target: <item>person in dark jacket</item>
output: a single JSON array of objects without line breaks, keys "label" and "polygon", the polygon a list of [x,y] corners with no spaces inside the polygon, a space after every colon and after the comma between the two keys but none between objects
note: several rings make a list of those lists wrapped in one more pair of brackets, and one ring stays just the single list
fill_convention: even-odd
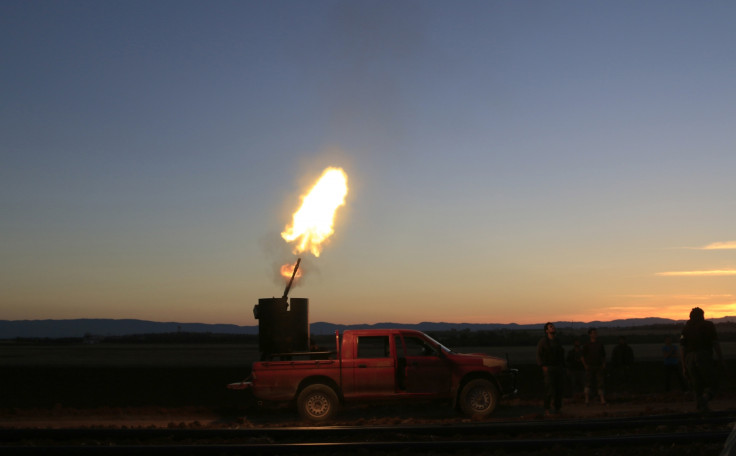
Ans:
[{"label": "person in dark jacket", "polygon": [[633,350],[626,340],[625,336],[620,336],[618,344],[613,348],[611,358],[611,368],[612,372],[611,379],[614,386],[620,392],[626,391],[630,388],[632,381],[634,366],[634,354]]},{"label": "person in dark jacket", "polygon": [[543,372],[544,382],[544,401],[545,415],[559,414],[562,404],[562,400],[564,384],[564,351],[556,336],[556,327],[549,322],[544,325],[545,336],[541,338],[537,346],[537,361]]},{"label": "person in dark jacket", "polygon": [[589,403],[591,387],[595,383],[601,404],[606,404],[604,393],[604,373],[606,365],[606,358],[604,346],[597,338],[597,330],[593,328],[588,329],[589,340],[583,347],[583,362],[585,369],[585,387],[584,391],[585,399],[585,404]]},{"label": "person in dark jacket", "polygon": [[698,307],[691,309],[689,320],[682,331],[680,342],[682,347],[681,354],[684,375],[690,380],[694,390],[698,410],[704,412],[709,410],[708,403],[717,390],[717,381],[715,365],[713,356],[714,350],[717,357],[718,364],[722,364],[723,360],[721,349],[714,324],[704,319],[704,311]]},{"label": "person in dark jacket", "polygon": [[584,366],[582,360],[582,346],[579,340],[575,340],[573,347],[566,355],[566,364],[569,380],[570,378],[571,392],[573,397],[577,394],[583,392],[584,384]]},{"label": "person in dark jacket", "polygon": [[678,382],[682,391],[687,391],[688,387],[683,374],[683,370],[680,365],[680,349],[678,345],[672,343],[672,338],[668,335],[665,339],[665,343],[662,349],[665,378],[665,391],[669,392],[671,388],[671,380],[673,376]]}]

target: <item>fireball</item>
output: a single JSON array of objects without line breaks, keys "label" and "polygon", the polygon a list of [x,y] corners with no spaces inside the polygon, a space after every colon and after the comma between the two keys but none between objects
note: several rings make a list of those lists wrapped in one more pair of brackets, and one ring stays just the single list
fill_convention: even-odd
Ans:
[{"label": "fireball", "polygon": [[292,274],[296,280],[302,276],[302,271],[298,268],[295,275],[294,272],[295,264],[285,264],[281,266],[280,271],[281,276],[288,280],[292,278]]},{"label": "fireball", "polygon": [[325,170],[320,178],[307,194],[301,197],[302,203],[300,207],[293,215],[292,221],[281,234],[282,238],[290,243],[295,242],[293,253],[298,254],[307,251],[311,252],[315,257],[319,257],[322,249],[322,245],[334,232],[334,220],[337,209],[345,204],[345,198],[348,191],[346,173],[340,168],[330,167]]}]

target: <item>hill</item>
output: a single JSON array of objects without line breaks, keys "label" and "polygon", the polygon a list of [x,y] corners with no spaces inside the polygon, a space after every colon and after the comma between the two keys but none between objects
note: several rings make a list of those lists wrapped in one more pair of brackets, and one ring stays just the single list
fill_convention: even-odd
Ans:
[{"label": "hill", "polygon": [[[192,333],[237,334],[258,334],[258,326],[242,326],[230,324],[212,324],[169,322],[158,322],[134,319],[77,319],[57,320],[0,320],[0,339],[33,338],[73,338],[87,335],[104,336],[115,336],[139,334],[154,334],[184,332]],[[433,332],[456,330],[461,331],[525,330],[542,328],[543,323],[524,325],[517,324],[485,323],[480,324],[468,323],[424,322],[413,324],[386,322],[382,323],[346,325],[323,322],[310,323],[310,333],[316,335],[330,334],[348,329],[393,328],[398,327]],[[658,325],[673,325],[684,324],[684,320],[675,320],[652,317],[653,318],[623,319],[610,321],[572,322],[554,322],[559,328],[604,327],[638,327]],[[736,316],[710,320],[716,323],[735,321]]]},{"label": "hill", "polygon": [[0,320],[0,339],[29,338],[69,338],[82,337],[86,335],[105,336],[116,336],[138,334],[151,334],[185,332],[198,333],[243,334],[258,334],[258,326],[241,326],[229,324],[208,324],[194,323],[160,322],[132,319],[79,319],[57,320],[48,320],[18,320],[14,321]]}]

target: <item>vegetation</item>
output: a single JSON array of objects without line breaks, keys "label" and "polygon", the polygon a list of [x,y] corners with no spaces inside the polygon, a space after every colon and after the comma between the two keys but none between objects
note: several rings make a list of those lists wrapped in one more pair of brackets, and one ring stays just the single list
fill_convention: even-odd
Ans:
[{"label": "vegetation", "polygon": [[88,334],[83,337],[73,338],[17,338],[1,342],[6,344],[13,342],[19,344],[50,345],[93,344],[258,344],[258,335],[248,334],[232,334],[185,332],[174,332],[172,333],[159,333],[124,335],[106,336],[100,336]]},{"label": "vegetation", "polygon": [[[99,336],[88,334],[81,338],[18,338],[1,342],[5,343],[34,344],[40,345],[47,344],[61,345],[70,344],[214,344],[258,344],[258,334],[229,334],[179,331],[170,333],[158,333],[112,336]],[[430,336],[449,347],[490,347],[535,346],[544,333],[540,330],[516,329],[482,330],[469,330],[427,331]],[[676,341],[681,333],[682,325],[655,325],[623,328],[611,327],[598,327],[599,339],[606,345],[617,344],[619,336],[625,336],[630,344],[661,343],[669,335]],[[572,345],[575,340],[586,341],[588,327],[572,328],[558,327],[558,337],[563,345]],[[725,322],[716,325],[720,340],[724,342],[736,342],[736,322]],[[334,346],[334,335],[314,335],[312,340],[320,346]]]},{"label": "vegetation", "polygon": [[[509,330],[505,329],[488,331],[455,330],[428,332],[431,337],[449,347],[498,347],[521,346],[535,346],[543,335],[542,328],[538,330]],[[682,325],[653,325],[647,326],[625,328],[607,327],[598,328],[599,338],[604,345],[616,345],[620,336],[626,337],[627,342],[631,344],[660,343],[668,336],[677,341],[682,330]],[[557,327],[558,338],[563,345],[569,346],[573,344],[575,340],[583,341],[587,340],[587,327],[571,329]],[[720,340],[724,342],[731,342],[736,341],[736,323],[721,323],[716,325]]]}]

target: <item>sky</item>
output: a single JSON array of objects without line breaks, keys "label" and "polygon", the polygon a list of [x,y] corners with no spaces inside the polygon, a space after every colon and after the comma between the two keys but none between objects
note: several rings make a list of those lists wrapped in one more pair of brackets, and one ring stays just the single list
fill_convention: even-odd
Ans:
[{"label": "sky", "polygon": [[278,267],[297,258],[281,235],[307,190],[327,167],[341,167],[348,176],[348,194],[320,256],[300,253],[302,275],[289,295],[309,299],[310,320],[345,324],[388,322],[529,323],[648,317],[686,319],[691,307],[702,306],[708,319],[736,314],[736,3],[681,1],[348,1],[4,0],[0,10],[0,319],[136,318],[145,320],[256,325],[252,310],[258,299],[281,296],[286,283],[277,277]]}]

